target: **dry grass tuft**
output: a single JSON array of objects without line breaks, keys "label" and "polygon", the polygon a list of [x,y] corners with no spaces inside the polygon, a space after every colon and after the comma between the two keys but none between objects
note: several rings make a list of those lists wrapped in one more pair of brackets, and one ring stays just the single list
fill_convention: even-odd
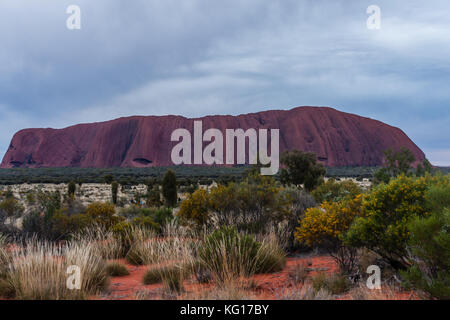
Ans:
[{"label": "dry grass tuft", "polygon": [[[6,280],[12,291],[16,299],[31,300],[52,300],[85,299],[90,295],[95,294],[106,288],[108,284],[108,277],[106,273],[106,266],[105,262],[98,254],[95,249],[91,244],[78,242],[68,243],[67,246],[61,246],[53,243],[31,240],[27,242],[22,250],[13,250],[11,254],[11,262],[6,272]],[[69,266],[78,266],[81,274],[81,289],[70,290],[67,284],[70,274],[67,273]]]}]

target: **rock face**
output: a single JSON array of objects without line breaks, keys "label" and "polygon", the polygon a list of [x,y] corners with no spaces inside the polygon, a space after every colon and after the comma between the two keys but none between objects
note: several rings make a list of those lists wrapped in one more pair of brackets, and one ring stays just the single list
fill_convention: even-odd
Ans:
[{"label": "rock face", "polygon": [[383,151],[388,148],[398,149],[404,147],[410,149],[418,160],[423,160],[426,156],[401,130],[378,121],[324,107],[299,107],[286,111],[277,110],[234,116],[208,116],[196,119],[191,119],[180,116],[135,116],[97,123],[81,124],[61,129],[24,129],[15,134],[1,164],[1,168],[28,167],[141,167],[173,165],[171,158],[172,148],[178,143],[170,141],[171,134],[175,129],[182,128],[188,129],[192,134],[194,120],[202,120],[204,131],[210,128],[217,128],[225,135],[225,130],[241,128],[245,130],[249,128],[260,129],[264,128],[280,129],[280,152],[289,149],[295,149],[315,152],[320,160],[327,166],[374,166],[383,164]]}]

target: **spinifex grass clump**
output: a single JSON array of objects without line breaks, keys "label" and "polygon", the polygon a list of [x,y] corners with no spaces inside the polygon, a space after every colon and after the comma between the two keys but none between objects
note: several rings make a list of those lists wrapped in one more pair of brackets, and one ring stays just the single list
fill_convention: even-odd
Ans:
[{"label": "spinifex grass clump", "polygon": [[109,284],[109,279],[106,268],[107,264],[103,257],[99,255],[96,248],[91,243],[77,242],[71,242],[65,247],[64,254],[66,266],[78,266],[81,271],[81,291],[83,291],[87,294],[95,294],[107,289]]},{"label": "spinifex grass clump", "polygon": [[284,267],[286,263],[286,256],[285,252],[281,249],[279,245],[275,234],[271,233],[265,236],[260,243],[259,249],[257,253],[257,262],[256,273],[271,273],[281,271]]},{"label": "spinifex grass clump", "polygon": [[128,270],[125,265],[118,262],[111,262],[107,264],[106,269],[109,276],[117,277],[126,276],[130,274]]},{"label": "spinifex grass clump", "polygon": [[170,277],[175,274],[179,274],[181,278],[185,279],[187,277],[192,273],[193,269],[190,264],[186,264],[174,263],[175,264],[170,264],[162,266],[155,266],[148,269],[144,276],[143,281],[144,285],[154,284],[163,282],[164,278]]},{"label": "spinifex grass clump", "polygon": [[124,249],[120,237],[113,232],[107,230],[103,227],[99,225],[93,225],[73,235],[73,238],[78,241],[87,242],[94,246],[95,248],[103,258],[107,260],[120,258],[124,256]]},{"label": "spinifex grass clump", "polygon": [[4,277],[5,270],[9,262],[10,258],[10,256],[6,248],[7,242],[7,238],[1,234],[0,235],[0,277],[1,279],[3,275]]},{"label": "spinifex grass clump", "polygon": [[[78,242],[70,243],[63,247],[52,243],[31,240],[26,243],[24,247],[17,250],[13,250],[11,256],[11,261],[6,273],[6,280],[12,291],[12,295],[17,299],[36,300],[83,299],[106,288],[108,281],[104,261],[91,244]],[[79,267],[80,273],[80,283],[81,285],[79,290],[71,290],[67,284],[69,266],[75,266]]]},{"label": "spinifex grass clump", "polygon": [[350,288],[350,283],[347,277],[342,275],[338,274],[327,275],[323,273],[321,273],[312,278],[312,284],[315,292],[319,292],[322,288],[328,291],[332,294],[341,294],[347,292]]},{"label": "spinifex grass clump", "polygon": [[217,281],[223,283],[229,280],[240,277],[247,277],[256,273],[267,272],[271,272],[278,270],[284,266],[285,260],[284,253],[271,241],[257,242],[252,236],[238,233],[236,229],[231,227],[225,227],[215,231],[206,238],[199,251],[199,257],[200,261],[211,273]]},{"label": "spinifex grass clump", "polygon": [[14,294],[13,290],[10,283],[9,282],[6,277],[8,265],[10,261],[10,255],[7,250],[6,248],[7,244],[7,238],[0,234],[0,297],[9,298]]},{"label": "spinifex grass clump", "polygon": [[132,230],[132,244],[126,256],[128,262],[135,265],[144,265],[172,261],[183,262],[191,261],[195,251],[198,240],[174,233],[169,230],[164,231],[164,236],[159,236],[148,230],[137,227]]}]

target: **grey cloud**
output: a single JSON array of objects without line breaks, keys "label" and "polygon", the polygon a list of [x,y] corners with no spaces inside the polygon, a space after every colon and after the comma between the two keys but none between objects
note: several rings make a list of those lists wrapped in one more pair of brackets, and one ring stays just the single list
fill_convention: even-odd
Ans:
[{"label": "grey cloud", "polygon": [[[375,118],[400,127],[422,148],[437,155],[435,161],[450,164],[445,150],[450,150],[447,138],[450,134],[449,91],[450,22],[445,14],[450,6],[447,1],[376,1],[382,10],[382,30],[370,32],[365,26],[367,16],[365,10],[373,1],[302,1],[296,0],[274,1],[259,0],[237,1],[176,0],[154,1],[97,0],[45,1],[3,0],[0,4],[0,93],[2,137],[0,141],[1,149],[5,150],[14,131],[22,125],[62,127],[78,122],[89,122],[136,114],[178,114],[196,116],[213,113],[232,114],[251,112],[272,108],[288,108],[300,105],[325,105]],[[65,8],[72,3],[80,5],[82,12],[82,31],[70,31],[65,28]]]}]

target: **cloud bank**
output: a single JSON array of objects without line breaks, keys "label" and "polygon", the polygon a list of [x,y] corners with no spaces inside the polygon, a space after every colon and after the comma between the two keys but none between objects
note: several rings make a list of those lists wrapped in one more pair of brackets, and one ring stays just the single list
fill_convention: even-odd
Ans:
[{"label": "cloud bank", "polygon": [[[434,165],[450,165],[450,109],[448,105],[450,98],[450,21],[446,15],[450,8],[448,1],[350,1],[294,0],[272,1],[265,0],[229,1],[188,0],[184,1],[114,0],[77,0],[65,1],[43,0],[3,0],[0,4],[0,153],[5,152],[15,131],[27,127],[63,127],[81,122],[103,121],[123,116],[177,114],[194,117],[210,114],[238,114],[271,109],[287,109],[302,105],[327,106],[377,119],[401,128],[423,149]],[[66,9],[71,3],[81,7],[81,30],[67,30],[66,25]],[[366,9],[371,3],[381,7],[381,30],[368,30]]]}]

